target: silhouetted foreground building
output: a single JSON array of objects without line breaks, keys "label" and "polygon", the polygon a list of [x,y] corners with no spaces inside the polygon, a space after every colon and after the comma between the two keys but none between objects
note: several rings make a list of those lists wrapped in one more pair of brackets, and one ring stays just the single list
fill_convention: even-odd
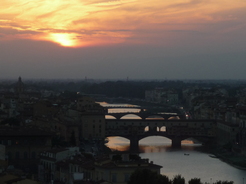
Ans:
[{"label": "silhouetted foreground building", "polygon": [[147,159],[142,159],[136,155],[137,156],[134,157],[138,159],[131,159],[131,156],[127,153],[115,153],[108,156],[104,155],[99,157],[89,157],[78,152],[76,148],[69,148],[65,149],[54,149],[46,151],[41,153],[40,159],[39,176],[39,180],[43,182],[47,182],[54,181],[54,183],[75,183],[77,182],[82,183],[86,181],[90,181],[93,183],[103,183],[99,181],[106,181],[110,183],[119,184],[126,184],[130,177],[133,172],[137,169],[149,169],[160,174],[161,166],[154,164]]},{"label": "silhouetted foreground building", "polygon": [[39,162],[39,156],[42,151],[47,149],[51,149],[51,142],[53,134],[44,130],[36,128],[30,127],[1,127],[0,130],[0,143],[4,145],[5,145],[5,150],[7,157],[8,163],[9,165],[13,165],[17,168],[20,168],[26,171],[32,172],[33,173],[37,172],[37,165]]}]

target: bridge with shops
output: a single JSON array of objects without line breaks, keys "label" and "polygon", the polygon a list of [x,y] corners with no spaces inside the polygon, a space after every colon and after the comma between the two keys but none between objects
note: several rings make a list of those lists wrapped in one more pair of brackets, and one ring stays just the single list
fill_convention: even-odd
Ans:
[{"label": "bridge with shops", "polygon": [[114,136],[118,136],[126,138],[130,140],[130,151],[138,151],[139,141],[144,138],[151,136],[162,136],[171,139],[173,147],[181,147],[181,141],[190,138],[194,138],[200,140],[202,139],[207,141],[215,138],[216,132],[216,120],[187,120],[183,119],[179,120],[152,119],[106,119],[106,137]]}]

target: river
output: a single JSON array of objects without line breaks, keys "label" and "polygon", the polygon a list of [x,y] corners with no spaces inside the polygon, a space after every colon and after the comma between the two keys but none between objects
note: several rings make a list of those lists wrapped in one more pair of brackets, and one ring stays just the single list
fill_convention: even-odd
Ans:
[{"label": "river", "polygon": [[[234,184],[246,184],[246,171],[244,170],[238,169],[224,162],[219,159],[210,157],[208,153],[200,152],[202,145],[188,140],[183,141],[180,149],[173,149],[171,146],[171,142],[168,138],[157,136],[152,136],[147,138],[142,139],[139,143],[140,155],[143,158],[147,158],[157,164],[162,166],[161,174],[168,176],[171,180],[175,175],[179,174],[184,177],[187,183],[192,178],[200,178],[203,183],[212,183],[218,180],[234,181]],[[109,148],[121,151],[128,150],[129,148],[129,140],[121,137],[109,137],[109,142],[106,144]],[[125,111],[126,109],[113,110],[113,111],[120,112]],[[128,115],[128,116],[123,118],[136,118],[138,117]],[[129,113],[129,108],[127,110]]]}]

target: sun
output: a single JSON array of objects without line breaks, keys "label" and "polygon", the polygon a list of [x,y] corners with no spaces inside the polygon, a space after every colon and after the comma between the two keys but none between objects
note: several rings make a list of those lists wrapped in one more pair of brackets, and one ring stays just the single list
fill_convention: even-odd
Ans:
[{"label": "sun", "polygon": [[55,42],[60,44],[61,46],[68,47],[75,47],[77,45],[76,36],[75,34],[63,33],[51,33],[49,36],[50,39]]}]

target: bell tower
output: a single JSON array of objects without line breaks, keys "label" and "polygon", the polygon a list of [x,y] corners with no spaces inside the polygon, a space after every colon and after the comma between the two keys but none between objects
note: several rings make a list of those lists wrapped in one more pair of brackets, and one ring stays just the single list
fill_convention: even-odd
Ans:
[{"label": "bell tower", "polygon": [[23,83],[21,78],[19,75],[18,81],[16,85],[15,89],[17,93],[22,93],[24,90],[24,83]]}]

